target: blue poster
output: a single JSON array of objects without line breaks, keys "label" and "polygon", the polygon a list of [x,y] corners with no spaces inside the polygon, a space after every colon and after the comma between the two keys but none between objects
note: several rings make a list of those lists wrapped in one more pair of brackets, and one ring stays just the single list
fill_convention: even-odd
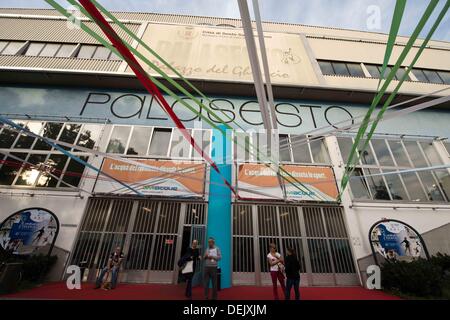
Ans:
[{"label": "blue poster", "polygon": [[17,213],[5,220],[0,229],[0,245],[3,249],[11,252],[15,254],[30,254],[47,245],[52,244],[57,232],[58,224],[52,213],[43,209],[34,208],[32,209],[27,209]]}]

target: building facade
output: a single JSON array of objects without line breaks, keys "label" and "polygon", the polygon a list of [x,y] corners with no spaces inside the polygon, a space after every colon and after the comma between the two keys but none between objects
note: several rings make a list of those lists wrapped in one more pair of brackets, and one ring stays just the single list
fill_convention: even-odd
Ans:
[{"label": "building facade", "polygon": [[[10,119],[38,135],[51,139],[84,161],[139,190],[137,194],[117,182],[83,165],[39,139],[2,126],[0,132],[0,221],[25,208],[45,208],[57,216],[60,230],[53,251],[60,258],[50,277],[53,281],[62,279],[69,264],[87,264],[86,278],[92,279],[114,246],[121,245],[126,255],[121,281],[175,283],[178,278],[176,262],[192,238],[204,243],[207,236],[215,237],[225,256],[221,264],[223,285],[270,283],[266,259],[269,243],[275,242],[283,255],[287,247],[295,248],[301,259],[303,285],[365,285],[367,265],[374,264],[369,234],[372,225],[384,219],[395,219],[410,225],[421,234],[430,254],[450,253],[450,170],[444,166],[450,164],[450,105],[448,101],[432,107],[383,121],[360,160],[340,201],[335,199],[359,122],[368,109],[378,83],[387,38],[385,34],[278,23],[264,23],[266,43],[273,87],[280,142],[279,159],[290,173],[306,179],[326,179],[314,189],[322,198],[309,199],[299,190],[272,188],[271,177],[253,148],[261,138],[262,120],[256,98],[240,20],[203,17],[120,12],[114,13],[124,24],[208,96],[209,110],[200,108],[186,97],[196,114],[170,96],[165,97],[204,151],[215,160],[227,157],[233,161],[218,167],[238,190],[239,198],[224,187],[200,155],[186,143],[181,133],[150,95],[146,93],[124,61],[53,10],[0,9],[0,116]],[[430,41],[393,103],[400,110],[447,95],[450,88],[450,42]],[[219,153],[217,130],[204,121],[205,117],[216,123],[212,110],[227,118],[249,150],[230,143],[225,155]],[[169,74],[174,75],[128,35],[119,31],[124,40]],[[416,44],[387,90],[388,94],[394,89],[418,49]],[[399,36],[393,50],[393,59],[398,58],[408,39]],[[352,130],[325,132],[350,119],[355,125]],[[413,169],[426,167],[434,168],[418,172]],[[168,84],[149,69],[164,85]]]}]

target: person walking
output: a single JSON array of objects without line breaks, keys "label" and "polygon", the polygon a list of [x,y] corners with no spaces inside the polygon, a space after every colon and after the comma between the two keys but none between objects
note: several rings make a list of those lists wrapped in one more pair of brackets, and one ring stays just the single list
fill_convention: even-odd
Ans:
[{"label": "person walking", "polygon": [[281,254],[277,252],[277,248],[275,244],[271,242],[270,247],[270,251],[267,256],[267,260],[270,268],[270,273],[272,281],[273,287],[273,294],[275,300],[279,300],[278,290],[277,285],[277,280],[280,284],[284,295],[286,290],[284,280],[285,278],[283,274],[284,264],[283,258],[282,258]]},{"label": "person walking", "polygon": [[96,281],[95,289],[100,288],[103,283],[103,280],[106,274],[108,279],[111,273],[111,284],[110,289],[115,289],[117,282],[118,277],[121,264],[124,258],[124,253],[123,255],[120,245],[115,250],[115,251],[111,253],[106,266],[102,270]]},{"label": "person walking", "polygon": [[181,272],[186,282],[185,296],[190,299],[192,298],[192,283],[193,277],[197,269],[198,264],[200,260],[200,254],[198,246],[198,240],[193,240],[191,245],[181,259],[180,263],[183,267]]},{"label": "person walking", "polygon": [[217,274],[218,262],[221,258],[221,252],[219,248],[215,244],[214,238],[210,237],[208,240],[208,247],[205,252],[204,257],[204,266],[205,264],[204,271],[204,289],[205,299],[208,300],[209,298],[209,288],[210,280],[212,283],[212,299],[217,301]]},{"label": "person walking", "polygon": [[285,299],[290,301],[290,292],[293,287],[295,295],[295,300],[300,300],[299,284],[300,286],[300,264],[295,251],[293,248],[287,248],[287,254],[285,258],[285,271],[287,280],[286,281],[286,286]]}]

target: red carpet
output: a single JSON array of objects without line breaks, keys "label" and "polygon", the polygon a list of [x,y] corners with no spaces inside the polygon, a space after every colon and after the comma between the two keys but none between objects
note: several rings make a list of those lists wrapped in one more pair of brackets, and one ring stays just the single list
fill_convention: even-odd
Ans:
[{"label": "red carpet", "polygon": [[[63,282],[45,284],[39,287],[29,290],[7,295],[0,295],[0,299],[4,298],[13,299],[38,299],[93,300],[185,300],[184,293],[184,286],[172,285],[150,284],[121,284],[114,290],[107,291],[99,289],[94,291],[92,284],[83,284],[82,290],[68,290]],[[301,289],[301,298],[304,300],[398,300],[398,297],[392,296],[380,291],[372,290],[368,290],[361,287],[306,287]],[[219,300],[272,300],[272,287],[236,286],[231,288],[219,291]],[[201,287],[193,288],[193,300],[201,300],[203,297],[203,291]]]}]

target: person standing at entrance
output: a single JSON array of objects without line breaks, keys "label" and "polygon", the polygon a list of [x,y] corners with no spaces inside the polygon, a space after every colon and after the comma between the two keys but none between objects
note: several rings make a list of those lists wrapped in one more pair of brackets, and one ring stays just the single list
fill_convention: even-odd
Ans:
[{"label": "person standing at entrance", "polygon": [[270,268],[270,272],[273,286],[273,294],[275,300],[279,300],[277,284],[277,281],[279,281],[284,295],[286,290],[285,285],[283,272],[284,266],[284,262],[281,254],[277,252],[276,244],[272,243],[270,245],[270,251],[267,256],[267,260],[269,264]]},{"label": "person standing at entrance", "polygon": [[186,281],[186,285],[185,296],[190,299],[192,296],[192,283],[193,277],[196,271],[200,258],[200,254],[198,246],[198,241],[193,239],[191,246],[187,250],[186,254],[181,258],[181,264],[183,265],[182,274]]},{"label": "person standing at entrance", "polygon": [[293,287],[295,296],[295,301],[300,299],[299,287],[300,281],[300,264],[295,252],[294,248],[287,248],[287,255],[285,258],[285,271],[287,280],[286,281],[286,286],[285,299],[290,301],[290,292]]},{"label": "person standing at entrance", "polygon": [[107,279],[109,276],[111,273],[111,284],[110,289],[115,289],[117,282],[118,277],[121,264],[124,258],[124,253],[123,255],[120,245],[111,254],[107,262],[107,266],[103,268],[98,277],[96,281],[95,289],[98,289],[102,285],[105,275],[108,274]]},{"label": "person standing at entrance", "polygon": [[221,258],[221,252],[219,248],[215,244],[214,238],[210,237],[208,240],[208,247],[205,252],[204,257],[204,262],[205,266],[204,271],[204,288],[205,300],[209,299],[209,288],[210,280],[212,283],[212,299],[215,300],[217,299],[217,274],[218,262]]}]

